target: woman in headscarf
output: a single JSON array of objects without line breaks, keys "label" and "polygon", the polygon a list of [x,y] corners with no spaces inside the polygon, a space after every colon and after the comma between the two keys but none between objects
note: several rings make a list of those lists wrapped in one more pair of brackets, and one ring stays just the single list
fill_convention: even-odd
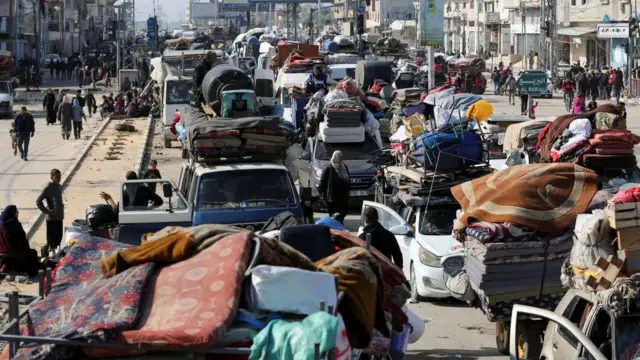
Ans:
[{"label": "woman in headscarf", "polygon": [[58,119],[61,124],[61,130],[62,138],[68,140],[70,136],[72,125],[73,111],[71,101],[69,97],[65,96],[62,103],[59,107],[58,112]]},{"label": "woman in headscarf", "polygon": [[21,223],[18,219],[19,213],[15,205],[8,205],[0,215],[0,220],[3,229],[0,232],[0,245],[1,271],[6,272],[24,272],[28,273],[30,277],[36,276],[40,268],[38,258],[37,251],[30,248],[26,235]]},{"label": "woman in headscarf", "polygon": [[343,223],[348,211],[348,205],[350,185],[349,171],[343,160],[343,153],[338,150],[333,153],[330,162],[322,173],[318,190],[321,196],[327,203],[329,214],[331,216],[338,214],[335,219]]},{"label": "woman in headscarf", "polygon": [[82,127],[82,119],[84,118],[85,122],[87,119],[79,100],[76,98],[73,99],[72,112],[72,119],[74,135],[74,139],[79,139],[81,135]]},{"label": "woman in headscarf", "polygon": [[43,103],[43,109],[46,110],[46,119],[47,125],[55,124],[56,118],[56,113],[55,109],[56,99],[54,94],[52,90],[48,89],[47,93],[44,98]]}]

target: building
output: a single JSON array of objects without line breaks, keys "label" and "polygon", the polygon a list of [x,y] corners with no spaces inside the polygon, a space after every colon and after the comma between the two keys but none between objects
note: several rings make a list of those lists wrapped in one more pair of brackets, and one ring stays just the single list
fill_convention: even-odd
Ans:
[{"label": "building", "polygon": [[416,15],[416,7],[413,0],[396,0],[392,1],[386,0],[371,0],[371,6],[367,10],[365,14],[365,25],[368,32],[379,32],[391,30],[390,27],[395,20],[409,21],[413,20],[415,23]]},{"label": "building", "polygon": [[[24,31],[24,9],[21,2],[11,1],[0,2],[0,50],[10,51],[19,59],[23,58],[25,50],[26,42]],[[19,5],[16,12],[15,4]]]}]

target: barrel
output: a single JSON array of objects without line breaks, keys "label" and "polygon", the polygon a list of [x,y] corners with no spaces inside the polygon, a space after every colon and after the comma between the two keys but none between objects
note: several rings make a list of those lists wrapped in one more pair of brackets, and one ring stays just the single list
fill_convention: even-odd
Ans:
[{"label": "barrel", "polygon": [[247,44],[251,45],[255,44],[259,44],[260,42],[258,38],[254,36],[252,36],[247,39]]},{"label": "barrel", "polygon": [[322,48],[325,52],[326,51],[333,53],[337,53],[339,50],[339,45],[335,41],[327,40],[322,43]]}]

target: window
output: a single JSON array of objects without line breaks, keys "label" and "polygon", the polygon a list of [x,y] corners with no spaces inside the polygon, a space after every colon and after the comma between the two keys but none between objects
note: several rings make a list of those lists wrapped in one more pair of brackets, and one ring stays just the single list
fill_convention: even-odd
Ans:
[{"label": "window", "polygon": [[384,228],[389,229],[396,226],[400,226],[404,224],[393,214],[386,210],[376,207],[374,208],[378,211],[379,222]]},{"label": "window", "polygon": [[[593,305],[585,299],[579,296],[575,296],[571,301],[563,313],[562,316],[569,320],[577,327],[582,330],[587,317]],[[566,340],[569,344],[575,348],[577,348],[579,341],[567,330],[561,326],[557,326],[557,330],[559,335]]]},{"label": "window", "polygon": [[467,5],[467,4],[465,1],[463,4],[463,9],[466,9]]},{"label": "window", "polygon": [[474,9],[474,4],[476,0],[472,0],[471,2],[470,0],[470,9]]},{"label": "window", "polygon": [[329,144],[322,142],[318,142],[314,157],[318,160],[328,161],[334,152],[334,151],[338,150],[342,151],[345,160],[368,160],[372,157],[371,153],[378,150],[378,145],[372,138],[367,136],[363,143],[339,144]]},{"label": "window", "polygon": [[[146,211],[165,212],[170,209],[169,202],[170,200],[172,210],[183,210],[187,208],[186,203],[182,196],[178,193],[178,189],[173,188],[174,194],[171,199],[163,197],[163,184],[171,184],[168,181],[147,179],[148,183],[136,182],[123,184],[121,199],[124,211]],[[154,208],[149,206],[153,198],[153,193],[157,194],[163,201],[162,205]]]},{"label": "window", "polygon": [[[6,81],[0,81],[0,94],[11,94],[10,82]],[[3,43],[1,44],[5,44],[7,43]]]},{"label": "window", "polygon": [[239,209],[260,207],[287,206],[296,205],[296,197],[287,170],[271,169],[252,169],[250,170],[242,170],[208,173],[201,176],[198,187],[197,208],[207,210],[224,208],[225,209]]},{"label": "window", "polygon": [[460,208],[456,205],[445,205],[443,206],[430,206],[425,212],[423,208],[422,218],[420,224],[420,233],[424,235],[450,235],[453,230],[453,222],[456,218],[456,211]]},{"label": "window", "polygon": [[165,91],[166,95],[166,104],[170,105],[177,104],[189,104],[189,90],[191,87],[191,82],[183,82],[171,81],[166,83],[166,87]]},{"label": "window", "polygon": [[291,100],[288,94],[288,89],[283,87],[282,89],[281,87],[281,102],[282,106],[286,108],[290,108],[291,106]]}]

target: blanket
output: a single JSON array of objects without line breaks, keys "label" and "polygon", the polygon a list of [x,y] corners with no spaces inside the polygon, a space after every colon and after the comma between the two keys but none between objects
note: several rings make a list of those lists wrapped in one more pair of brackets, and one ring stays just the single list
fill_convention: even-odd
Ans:
[{"label": "blanket", "polygon": [[597,191],[597,176],[594,171],[572,164],[557,163],[553,164],[541,164],[519,165],[460,184],[451,189],[452,194],[462,207],[463,215],[454,222],[454,232],[464,232],[464,228],[474,221],[499,222],[511,222],[542,233],[560,233],[574,222],[577,215],[585,212],[591,199]]},{"label": "blanket", "polygon": [[[106,256],[129,247],[129,245],[98,238],[77,241],[61,261],[56,276],[56,280],[49,295],[30,306],[27,325],[21,328],[21,333],[33,336],[63,338],[85,341],[107,342],[118,332],[132,328],[138,317],[142,291],[147,280],[151,277],[154,265],[149,263],[131,268],[107,279],[101,271],[100,261]],[[63,359],[63,347],[56,345],[23,345],[14,359],[43,359],[48,358]]]},{"label": "blanket", "polygon": [[552,162],[551,152],[552,146],[556,140],[569,126],[573,120],[580,118],[586,118],[590,120],[593,120],[597,113],[604,112],[619,115],[623,112],[622,107],[610,104],[605,104],[591,111],[581,114],[570,114],[561,116],[557,118],[542,132],[540,134],[537,147],[540,152],[540,161],[548,163]]}]

